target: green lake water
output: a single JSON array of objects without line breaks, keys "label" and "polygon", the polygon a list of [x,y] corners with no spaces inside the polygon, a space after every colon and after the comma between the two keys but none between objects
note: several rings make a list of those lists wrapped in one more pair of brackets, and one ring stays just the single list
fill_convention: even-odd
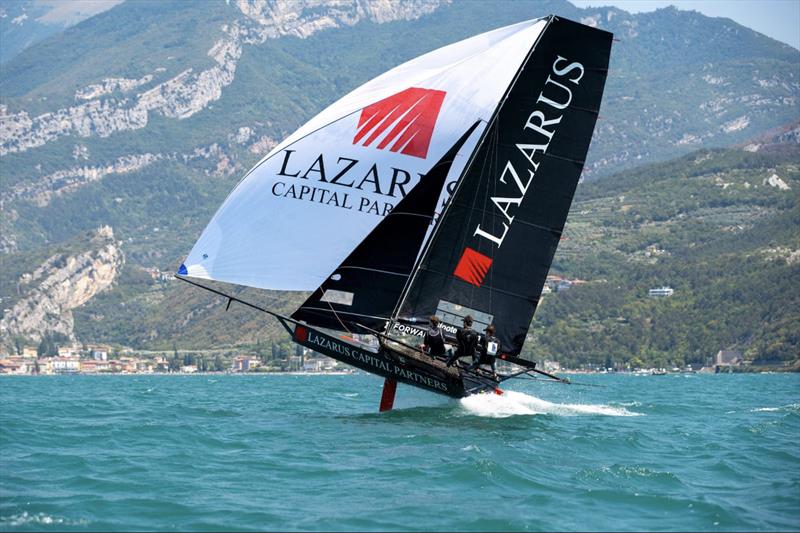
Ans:
[{"label": "green lake water", "polygon": [[6,377],[0,380],[0,530],[521,530],[800,530],[800,375],[575,375],[574,380],[604,387],[583,387],[520,381],[504,396],[482,395],[459,401],[400,386],[394,412],[377,414],[382,381],[372,376],[255,375]]}]

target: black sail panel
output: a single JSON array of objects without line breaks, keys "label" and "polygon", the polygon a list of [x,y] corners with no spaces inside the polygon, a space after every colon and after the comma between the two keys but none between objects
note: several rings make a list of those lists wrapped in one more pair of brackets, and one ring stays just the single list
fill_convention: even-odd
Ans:
[{"label": "black sail panel", "polygon": [[423,317],[436,312],[451,316],[455,308],[462,316],[469,313],[494,323],[504,352],[513,355],[520,353],[560,238],[585,159],[599,110],[608,67],[612,34],[563,19],[554,17],[528,57],[452,197],[409,285],[398,312],[399,319]]},{"label": "black sail panel", "polygon": [[409,278],[436,210],[440,196],[454,159],[480,122],[475,122],[441,159],[423,177],[420,182],[374,229],[353,251],[321,286],[293,313],[292,318],[320,327],[362,333],[367,332],[361,325],[380,331],[390,317]]}]

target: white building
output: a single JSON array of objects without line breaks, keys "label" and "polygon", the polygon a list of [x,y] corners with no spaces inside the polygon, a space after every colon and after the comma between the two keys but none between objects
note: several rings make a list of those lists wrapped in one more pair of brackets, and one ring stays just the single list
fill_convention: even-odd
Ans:
[{"label": "white building", "polygon": [[650,289],[648,295],[651,297],[668,297],[674,295],[674,289],[669,287],[664,286],[659,288]]},{"label": "white building", "polygon": [[76,373],[80,371],[80,359],[76,358],[59,356],[51,358],[50,363],[51,370],[55,373]]},{"label": "white building", "polygon": [[107,361],[110,349],[108,346],[102,345],[89,345],[88,348],[91,354],[92,358],[98,361]]},{"label": "white building", "polygon": [[58,357],[64,358],[79,357],[80,355],[80,347],[72,345],[67,346],[58,346]]}]

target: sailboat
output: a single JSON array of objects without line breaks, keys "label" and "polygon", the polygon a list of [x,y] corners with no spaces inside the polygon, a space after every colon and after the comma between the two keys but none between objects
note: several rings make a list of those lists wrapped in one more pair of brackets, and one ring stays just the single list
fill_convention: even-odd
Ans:
[{"label": "sailboat", "polygon": [[[380,410],[392,409],[397,382],[458,398],[481,392],[502,393],[500,382],[534,373],[565,381],[541,370],[520,355],[579,180],[598,115],[608,69],[612,34],[553,15],[490,31],[427,53],[380,75],[336,101],[278,144],[243,177],[216,213],[177,272],[178,278],[240,303],[275,317],[298,344],[385,379]],[[451,343],[464,317],[470,314],[478,331],[493,323],[500,346],[498,358],[509,363],[499,375],[458,362],[452,366],[418,348],[430,315],[439,316],[446,339]],[[309,297],[288,317],[240,295],[234,288],[311,292]]]}]

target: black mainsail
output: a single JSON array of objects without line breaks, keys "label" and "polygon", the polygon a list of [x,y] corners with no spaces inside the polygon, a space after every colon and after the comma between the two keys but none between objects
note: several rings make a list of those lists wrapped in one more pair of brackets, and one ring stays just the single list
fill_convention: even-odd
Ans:
[{"label": "black mainsail", "polygon": [[465,313],[478,311],[493,318],[504,352],[514,356],[520,352],[562,232],[574,193],[581,174],[599,110],[607,72],[612,34],[556,17],[549,25],[521,70],[516,82],[503,103],[472,163],[466,170],[425,252],[400,306],[399,317],[423,317],[435,313],[447,302],[463,308]]},{"label": "black mainsail", "polygon": [[[396,381],[457,397],[497,387],[498,378],[463,366],[449,367],[393,336],[402,326],[438,313],[452,329],[469,313],[481,324],[495,323],[503,357],[524,369],[501,377],[500,381],[534,370],[534,364],[518,358],[557,246],[584,163],[599,110],[607,72],[612,34],[554,16],[508,26],[436,50],[390,70],[337,101],[277,146],[245,176],[221,206],[178,271],[179,278],[277,317],[297,343],[388,379],[383,403],[390,406]],[[209,285],[209,281],[261,289],[312,291],[305,302],[288,318]],[[379,348],[365,346],[326,330],[375,334],[379,340]]]}]

